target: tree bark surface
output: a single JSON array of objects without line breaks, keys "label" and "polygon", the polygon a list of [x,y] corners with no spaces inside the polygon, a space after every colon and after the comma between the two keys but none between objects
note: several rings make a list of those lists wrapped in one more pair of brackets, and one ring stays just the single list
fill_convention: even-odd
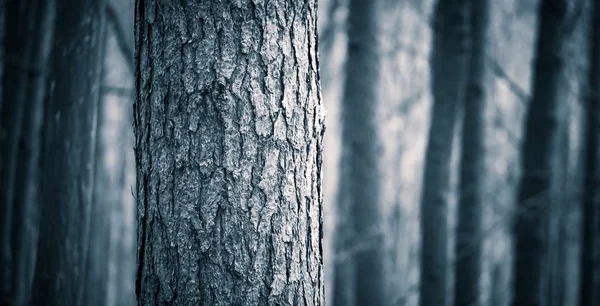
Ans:
[{"label": "tree bark surface", "polygon": [[176,1],[138,0],[136,4],[136,102],[134,107],[137,169],[138,242],[137,298],[140,305],[323,305],[321,156],[324,112],[321,105],[317,56],[316,1],[208,1],[186,0]]}]

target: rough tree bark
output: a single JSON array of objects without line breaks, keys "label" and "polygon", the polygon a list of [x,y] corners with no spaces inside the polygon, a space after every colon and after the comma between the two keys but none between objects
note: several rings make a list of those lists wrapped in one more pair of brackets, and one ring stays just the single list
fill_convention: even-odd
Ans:
[{"label": "rough tree bark", "polygon": [[591,1],[593,11],[591,21],[589,47],[590,45],[589,58],[588,93],[586,107],[586,123],[584,151],[585,168],[584,175],[582,229],[581,227],[582,241],[580,280],[580,306],[600,305],[600,235],[598,234],[600,226],[600,4],[596,1]]},{"label": "rough tree bark", "polygon": [[523,152],[521,158],[522,173],[518,194],[517,213],[515,217],[515,240],[513,269],[514,273],[513,289],[514,293],[512,304],[516,306],[531,306],[544,305],[544,276],[546,272],[543,266],[547,262],[548,244],[548,222],[549,196],[551,188],[552,165],[558,150],[557,144],[559,132],[559,83],[564,64],[562,54],[567,37],[564,33],[567,19],[568,0],[544,0],[540,3],[539,14],[540,18],[536,50],[536,60],[534,66],[533,95],[525,120]]},{"label": "rough tree bark", "polygon": [[38,257],[34,275],[31,305],[86,305],[86,298],[83,293],[85,285],[92,200],[96,114],[99,91],[99,80],[101,68],[102,41],[103,2],[98,0],[56,0],[56,19],[51,70],[52,87],[45,114],[42,180],[40,195],[44,200],[41,216],[38,249]]},{"label": "rough tree bark", "polygon": [[321,155],[324,111],[320,100],[317,50],[316,1],[258,1],[136,0],[136,78],[135,129],[137,174],[136,195],[138,207],[138,249],[137,294],[139,305],[323,305]]},{"label": "rough tree bark", "polygon": [[469,69],[466,90],[463,125],[460,182],[460,189],[456,238],[456,252],[454,296],[454,306],[480,305],[480,279],[482,275],[482,266],[483,246],[482,213],[485,190],[485,112],[486,92],[487,31],[489,19],[489,0],[471,0],[469,17],[471,24],[470,30],[472,42],[470,52]]},{"label": "rough tree bark", "polygon": [[380,214],[380,199],[379,142],[377,128],[377,96],[379,73],[379,59],[377,1],[363,0],[351,0],[349,4],[348,29],[348,40],[345,81],[341,108],[342,142],[341,170],[338,200],[338,219],[342,219],[336,231],[339,235],[336,255],[345,258],[336,261],[334,281],[334,305],[383,305],[386,297],[385,293],[384,276],[383,223]]},{"label": "rough tree bark", "polygon": [[422,241],[421,262],[420,306],[446,305],[449,301],[448,292],[448,233],[448,206],[451,192],[450,188],[452,147],[459,105],[464,96],[468,59],[468,30],[470,21],[468,17],[468,0],[438,0],[435,8],[433,42],[431,61],[431,83],[433,103],[429,136],[425,159],[425,169],[421,202],[421,237]]}]

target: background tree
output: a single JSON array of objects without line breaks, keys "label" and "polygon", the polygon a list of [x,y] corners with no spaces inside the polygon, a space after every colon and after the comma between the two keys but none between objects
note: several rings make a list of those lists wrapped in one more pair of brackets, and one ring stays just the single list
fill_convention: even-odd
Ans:
[{"label": "background tree", "polygon": [[338,241],[337,256],[344,258],[337,260],[334,293],[334,304],[339,305],[383,305],[386,297],[385,293],[383,235],[382,229],[384,225],[380,211],[380,204],[379,141],[377,127],[377,118],[379,66],[379,58],[377,1],[363,0],[351,0],[349,3],[347,56],[345,65],[346,73],[341,109],[342,138],[341,175],[338,204]]},{"label": "background tree", "polygon": [[240,304],[321,305],[324,297],[321,240],[322,222],[321,163],[323,112],[319,94],[316,19],[316,2],[283,1],[260,4],[249,1],[230,2],[198,1],[154,1],[138,0],[136,4],[136,83],[135,126],[137,170],[138,246],[137,296],[139,304],[198,304],[223,305]]},{"label": "background tree", "polygon": [[564,65],[563,53],[567,37],[565,33],[568,17],[568,0],[541,0],[539,11],[539,25],[536,49],[536,57],[534,69],[533,93],[525,121],[523,147],[521,163],[523,173],[520,181],[515,226],[514,290],[513,305],[544,305],[545,297],[544,286],[545,268],[548,252],[548,223],[550,205],[551,175],[553,171],[553,163],[558,153],[559,121],[559,112],[561,105],[559,92],[561,75]]},{"label": "background tree", "polygon": [[599,291],[600,285],[600,235],[598,231],[600,224],[600,96],[600,7],[597,1],[592,1],[592,16],[590,25],[588,62],[589,68],[587,84],[588,88],[586,99],[585,138],[584,161],[585,165],[583,191],[582,238],[581,263],[580,270],[580,306],[587,306],[597,305],[600,301]]},{"label": "background tree", "polygon": [[420,306],[445,305],[450,301],[448,291],[448,240],[447,231],[450,188],[452,146],[459,107],[464,95],[464,89],[467,73],[467,58],[469,18],[467,12],[468,0],[439,0],[435,6],[432,50],[431,59],[431,89],[433,97],[433,105],[429,135],[425,158],[425,165],[421,203],[421,232],[422,238],[420,300]]},{"label": "background tree", "polygon": [[487,32],[489,20],[489,4],[487,0],[475,0],[470,3],[469,19],[472,42],[471,46],[465,98],[462,138],[462,147],[460,185],[456,239],[456,254],[454,296],[454,306],[479,305],[481,292],[480,288],[482,273],[483,239],[482,219],[483,205],[485,194],[485,112],[487,80],[486,76],[487,66]]},{"label": "background tree", "polygon": [[99,95],[102,55],[104,2],[93,0],[57,0],[56,5],[55,37],[53,44],[52,64],[50,68],[52,84],[44,120],[44,141],[42,155],[43,171],[40,197],[45,200],[41,210],[40,233],[37,253],[44,255],[37,258],[32,291],[31,305],[86,305],[88,300],[84,295],[85,282],[88,263],[89,238],[93,190],[96,114]]}]

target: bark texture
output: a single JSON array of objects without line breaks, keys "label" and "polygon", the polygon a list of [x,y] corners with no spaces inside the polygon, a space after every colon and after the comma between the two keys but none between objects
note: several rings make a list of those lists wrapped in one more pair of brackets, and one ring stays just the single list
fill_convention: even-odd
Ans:
[{"label": "bark texture", "polygon": [[431,87],[433,98],[433,103],[428,143],[425,158],[425,169],[421,202],[421,267],[420,306],[443,306],[450,302],[448,288],[448,221],[448,208],[451,192],[450,188],[452,147],[459,106],[464,97],[468,58],[468,30],[470,21],[468,15],[468,0],[439,0],[436,5],[434,15],[433,44],[431,58]]},{"label": "bark texture", "polygon": [[138,249],[137,296],[139,305],[323,305],[321,156],[324,112],[322,108],[319,89],[316,20],[316,1],[196,1],[138,0],[136,4],[136,84],[135,123],[137,176],[136,193],[138,208]]},{"label": "bark texture", "polygon": [[489,0],[472,0],[469,16],[471,24],[470,30],[472,40],[465,100],[462,139],[462,149],[460,183],[460,190],[456,238],[456,254],[454,295],[454,305],[459,306],[480,305],[483,246],[482,213],[485,196],[485,111],[486,93],[487,31],[489,19]]},{"label": "bark texture", "polygon": [[342,260],[336,260],[334,298],[335,305],[383,305],[386,298],[384,272],[383,221],[380,215],[380,174],[378,161],[380,149],[377,128],[377,109],[379,70],[379,58],[377,1],[363,0],[350,0],[349,5],[348,28],[348,39],[345,80],[341,110],[342,138],[341,176],[338,199],[339,225],[336,231],[339,235],[336,256],[342,257]]},{"label": "bark texture", "polygon": [[560,104],[558,91],[564,64],[562,53],[566,40],[566,36],[563,31],[566,27],[568,4],[568,0],[544,0],[540,3],[539,14],[539,25],[534,68],[533,95],[525,120],[523,149],[521,158],[522,174],[518,194],[517,213],[515,217],[514,279],[513,284],[514,295],[512,305],[517,306],[530,306],[545,305],[544,281],[548,251],[548,230],[550,199],[552,166],[558,151],[557,145],[559,134],[559,116]]},{"label": "bark texture", "polygon": [[589,58],[588,93],[586,107],[585,156],[583,201],[582,242],[580,277],[580,306],[600,305],[600,237],[599,233],[600,225],[600,4],[596,1],[591,1],[593,11],[591,21],[589,47],[590,45]]},{"label": "bark texture", "polygon": [[96,114],[99,93],[100,61],[102,53],[101,43],[103,3],[98,0],[56,0],[56,19],[51,71],[51,90],[45,115],[42,181],[40,196],[45,200],[42,208],[38,249],[38,256],[34,276],[31,305],[87,305],[84,290],[86,277],[88,248],[92,202]]}]

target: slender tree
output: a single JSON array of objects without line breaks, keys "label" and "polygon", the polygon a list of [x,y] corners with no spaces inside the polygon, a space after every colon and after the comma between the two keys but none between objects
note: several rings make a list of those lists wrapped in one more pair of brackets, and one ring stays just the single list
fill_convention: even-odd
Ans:
[{"label": "slender tree", "polygon": [[558,151],[559,121],[558,116],[560,105],[558,90],[564,63],[562,55],[567,36],[565,34],[567,22],[568,0],[542,0],[539,9],[539,24],[534,69],[533,94],[525,120],[523,152],[521,157],[522,175],[519,187],[517,209],[515,217],[515,241],[513,270],[514,276],[514,290],[513,305],[518,306],[544,305],[544,280],[545,270],[543,266],[547,261],[548,245],[548,222],[549,196],[551,188],[551,177],[553,161]]},{"label": "slender tree", "polygon": [[448,223],[448,204],[450,197],[451,159],[452,147],[459,105],[464,96],[467,73],[468,31],[470,21],[467,12],[469,0],[438,0],[434,13],[434,33],[431,60],[431,88],[433,96],[433,104],[428,142],[425,159],[425,169],[421,202],[421,233],[422,237],[420,299],[420,306],[446,305],[449,301],[447,289],[448,285],[448,239],[447,235]]},{"label": "slender tree", "polygon": [[44,141],[42,155],[42,182],[39,196],[45,200],[41,210],[40,231],[37,262],[34,275],[31,305],[87,305],[87,299],[84,295],[89,245],[89,236],[92,207],[96,113],[98,100],[102,53],[102,38],[104,3],[98,0],[56,0],[55,34],[50,75],[52,84],[44,119]]},{"label": "slender tree", "polygon": [[341,174],[338,205],[339,218],[345,219],[339,223],[337,231],[339,238],[336,255],[346,259],[336,261],[335,276],[334,301],[335,305],[383,305],[385,298],[384,273],[382,219],[380,215],[380,204],[379,197],[380,176],[378,161],[379,143],[377,129],[377,94],[379,74],[379,61],[377,1],[363,0],[350,0],[349,5],[346,74],[341,110],[342,140]]},{"label": "slender tree", "polygon": [[598,232],[600,227],[600,4],[596,1],[592,1],[592,20],[590,29],[589,52],[588,93],[585,110],[586,115],[585,146],[585,162],[583,202],[582,243],[580,277],[580,306],[590,306],[600,304],[600,236]]},{"label": "slender tree", "polygon": [[471,47],[465,99],[462,138],[462,150],[460,180],[460,193],[458,207],[458,220],[456,238],[456,253],[454,297],[454,306],[480,305],[480,280],[482,273],[482,253],[483,249],[482,212],[484,198],[485,172],[485,111],[486,91],[487,31],[489,19],[489,0],[472,0],[469,16],[471,23],[470,27],[472,42]]},{"label": "slender tree", "polygon": [[25,305],[29,296],[37,243],[38,174],[41,144],[41,128],[44,102],[47,84],[47,68],[53,32],[54,10],[52,1],[11,1],[5,5],[9,16],[7,22],[6,61],[10,69],[4,74],[3,85],[4,104],[2,111],[2,131],[0,138],[0,147],[5,149],[1,168],[3,192],[0,201],[4,213],[2,230],[3,268],[3,297],[13,305]]},{"label": "slender tree", "polygon": [[321,155],[322,149],[323,115],[319,84],[316,21],[316,1],[202,1],[194,0],[166,1],[136,0],[136,96],[134,121],[137,171],[136,196],[138,208],[138,251],[137,296],[139,305],[319,305],[323,304]]}]

